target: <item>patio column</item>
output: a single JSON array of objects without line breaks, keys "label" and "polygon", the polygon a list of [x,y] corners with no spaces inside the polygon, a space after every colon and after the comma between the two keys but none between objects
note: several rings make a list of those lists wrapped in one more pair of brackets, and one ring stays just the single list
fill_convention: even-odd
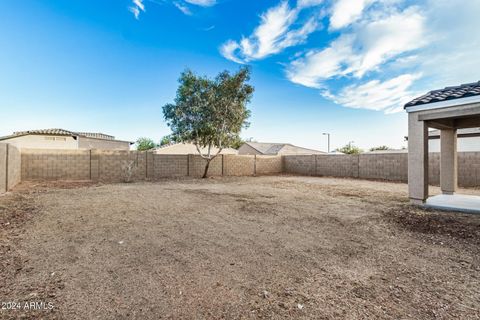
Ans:
[{"label": "patio column", "polygon": [[457,181],[458,177],[457,166],[457,129],[447,129],[445,130],[441,130],[440,139],[441,137],[440,145],[441,143],[440,170],[440,183],[441,189],[443,194],[451,195],[455,193],[457,189]]},{"label": "patio column", "polygon": [[418,120],[418,113],[409,113],[409,127],[408,150],[408,177],[409,195],[411,203],[420,205],[423,204],[428,197],[428,127],[426,122]]}]

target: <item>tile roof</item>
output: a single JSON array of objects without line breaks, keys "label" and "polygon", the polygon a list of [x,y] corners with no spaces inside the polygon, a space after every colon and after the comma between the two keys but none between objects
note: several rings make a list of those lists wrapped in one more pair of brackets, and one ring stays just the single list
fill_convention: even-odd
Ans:
[{"label": "tile roof", "polygon": [[[51,128],[49,129],[30,130],[14,132],[12,135],[0,137],[0,140],[10,139],[15,137],[29,135],[47,135],[74,136],[72,137],[81,136],[91,138],[101,139],[106,140],[115,140],[115,136],[108,135],[101,133],[77,132],[75,132],[58,128]],[[126,141],[132,144],[134,142]],[[120,139],[115,141],[121,141]]]},{"label": "tile roof", "polygon": [[77,134],[73,132],[67,130],[56,128],[52,128],[50,129],[30,130],[26,131],[22,131],[14,132],[13,135],[16,136],[32,134],[36,134],[55,135],[61,135],[76,136]]},{"label": "tile roof", "polygon": [[430,91],[430,92],[407,103],[404,107],[406,108],[414,106],[432,103],[448,100],[463,98],[473,96],[480,95],[480,80],[478,82],[449,87],[442,89]]}]

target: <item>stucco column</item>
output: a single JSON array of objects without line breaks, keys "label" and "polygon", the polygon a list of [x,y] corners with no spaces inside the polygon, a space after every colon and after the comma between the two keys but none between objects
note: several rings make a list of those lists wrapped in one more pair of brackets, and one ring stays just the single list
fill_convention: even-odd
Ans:
[{"label": "stucco column", "polygon": [[457,129],[451,129],[449,130],[441,130],[440,139],[441,148],[440,169],[440,183],[441,189],[443,194],[454,194],[457,189],[457,181],[458,177],[457,166]]},{"label": "stucco column", "polygon": [[412,204],[423,204],[428,197],[428,125],[423,121],[418,121],[418,113],[409,113],[409,127],[408,150],[408,175],[409,197]]}]

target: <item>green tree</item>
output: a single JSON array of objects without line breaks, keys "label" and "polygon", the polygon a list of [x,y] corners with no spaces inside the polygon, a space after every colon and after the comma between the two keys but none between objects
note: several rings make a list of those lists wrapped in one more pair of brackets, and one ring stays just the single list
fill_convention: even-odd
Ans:
[{"label": "green tree", "polygon": [[239,137],[237,137],[239,138],[232,142],[231,147],[235,149],[239,149],[245,142],[252,142],[254,141],[253,138],[243,139]]},{"label": "green tree", "polygon": [[157,146],[153,140],[149,138],[143,137],[139,138],[138,138],[136,142],[138,152],[139,151],[143,151],[150,150],[156,147]]},{"label": "green tree", "polygon": [[[186,70],[181,74],[174,104],[166,104],[163,108],[164,117],[172,132],[171,137],[178,142],[189,142],[194,143],[200,156],[206,161],[203,178],[206,178],[210,162],[221,152],[223,148],[230,147],[238,140],[241,130],[249,125],[247,121],[250,115],[247,105],[250,101],[253,94],[254,88],[247,83],[250,79],[250,70],[242,67],[237,73],[231,74],[227,71],[223,71],[213,79],[196,75],[191,70]],[[218,153],[212,154],[212,147],[218,148]],[[204,147],[207,151],[203,153],[200,149]]]},{"label": "green tree", "polygon": [[170,135],[169,135],[162,137],[162,139],[160,141],[159,146],[162,146],[170,144],[174,142],[174,141]]},{"label": "green tree", "polygon": [[359,154],[363,152],[363,150],[358,147],[354,146],[352,142],[349,142],[348,144],[341,148],[337,149],[337,151],[347,154]]},{"label": "green tree", "polygon": [[387,146],[383,145],[381,146],[370,148],[370,151],[383,151],[390,150],[392,149]]}]

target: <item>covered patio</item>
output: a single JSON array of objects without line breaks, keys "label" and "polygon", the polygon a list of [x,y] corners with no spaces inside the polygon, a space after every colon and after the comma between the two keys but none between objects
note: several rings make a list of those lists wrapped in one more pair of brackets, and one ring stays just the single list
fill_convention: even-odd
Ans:
[{"label": "covered patio", "polygon": [[[405,105],[408,116],[409,127],[408,142],[409,155],[408,162],[408,173],[409,195],[411,203],[423,206],[440,209],[476,213],[480,213],[480,197],[455,194],[458,188],[457,137],[457,129],[480,127],[480,81],[478,82],[432,91],[423,96],[415,99]],[[441,130],[440,137],[440,184],[442,195],[429,197],[428,142],[428,128],[433,128]]]}]

